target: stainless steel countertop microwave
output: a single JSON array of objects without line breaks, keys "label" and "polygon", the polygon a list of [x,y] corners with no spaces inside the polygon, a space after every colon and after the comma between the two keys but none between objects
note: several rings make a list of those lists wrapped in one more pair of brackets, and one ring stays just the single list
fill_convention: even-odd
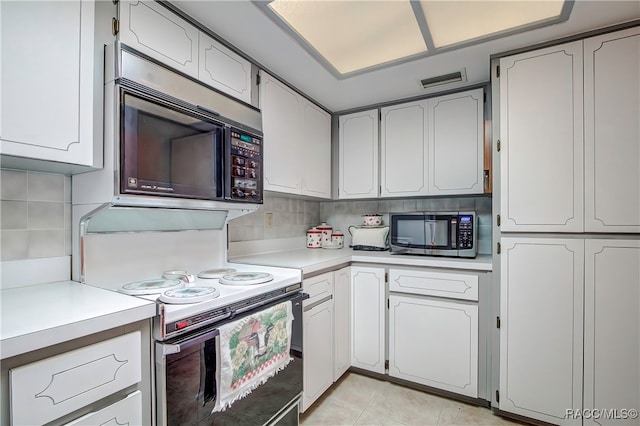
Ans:
[{"label": "stainless steel countertop microwave", "polygon": [[475,211],[444,211],[440,212],[418,212],[390,213],[390,245],[392,254],[406,254],[474,258],[477,254],[477,216]]}]

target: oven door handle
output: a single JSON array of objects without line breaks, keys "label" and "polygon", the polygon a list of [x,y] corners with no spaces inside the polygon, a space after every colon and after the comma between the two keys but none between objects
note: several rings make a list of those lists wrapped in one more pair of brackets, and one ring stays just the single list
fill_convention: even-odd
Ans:
[{"label": "oven door handle", "polygon": [[187,340],[183,342],[174,344],[164,343],[158,343],[157,346],[160,349],[158,353],[159,357],[163,358],[167,355],[178,353],[185,349],[212,339],[220,335],[219,329],[215,329],[199,336],[196,336]]}]

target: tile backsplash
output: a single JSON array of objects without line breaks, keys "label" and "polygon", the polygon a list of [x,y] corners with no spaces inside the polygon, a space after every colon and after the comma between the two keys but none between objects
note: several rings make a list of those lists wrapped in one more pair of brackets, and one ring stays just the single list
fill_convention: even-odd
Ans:
[{"label": "tile backsplash", "polygon": [[378,213],[383,215],[383,223],[388,224],[389,212],[435,211],[450,210],[475,210],[478,215],[478,249],[480,254],[490,254],[492,249],[491,196],[436,198],[378,200],[360,201],[353,200],[331,201],[316,201],[302,200],[280,194],[266,193],[263,205],[255,212],[233,220],[229,224],[229,242],[276,239],[305,236],[308,229],[325,221],[335,229],[345,233],[345,245],[350,245],[349,225],[361,225],[361,215],[367,213]]},{"label": "tile backsplash", "polygon": [[0,261],[7,261],[66,256],[71,254],[71,178],[65,175],[1,169],[0,174],[0,224],[1,242]]}]

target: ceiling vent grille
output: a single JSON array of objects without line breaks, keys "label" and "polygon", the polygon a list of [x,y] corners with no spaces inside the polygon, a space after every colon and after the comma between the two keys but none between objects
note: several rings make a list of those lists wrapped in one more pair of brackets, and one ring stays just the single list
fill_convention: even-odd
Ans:
[{"label": "ceiling vent grille", "polygon": [[459,71],[451,73],[429,78],[424,79],[420,80],[422,87],[426,89],[431,87],[440,86],[453,83],[461,83],[467,81],[466,71],[464,68]]}]

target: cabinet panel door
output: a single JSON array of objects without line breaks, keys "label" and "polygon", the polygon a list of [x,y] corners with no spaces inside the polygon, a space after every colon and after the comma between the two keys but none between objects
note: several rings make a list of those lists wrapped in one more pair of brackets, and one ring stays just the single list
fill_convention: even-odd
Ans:
[{"label": "cabinet panel door", "polygon": [[312,403],[330,387],[333,382],[334,335],[333,330],[333,300],[328,300],[313,308],[304,312],[303,329],[303,339],[304,351],[303,365],[304,369],[302,411],[306,411]]},{"label": "cabinet panel door", "polygon": [[142,395],[141,391],[136,391],[125,398],[98,411],[86,415],[67,424],[66,426],[83,426],[106,425],[142,425]]},{"label": "cabinet panel door", "polygon": [[198,79],[198,55],[199,30],[166,8],[153,1],[122,1],[120,5],[120,30],[119,37],[122,42],[159,61],[177,70]]},{"label": "cabinet panel door", "polygon": [[378,159],[379,151],[378,138],[378,110],[371,110],[342,116],[339,117],[339,190],[338,197],[342,199],[357,198],[374,198],[378,196],[379,187],[378,172],[379,168]]},{"label": "cabinet panel door", "polygon": [[198,72],[199,80],[248,104],[251,104],[251,63],[230,50],[206,34],[199,32],[199,68]]},{"label": "cabinet panel door", "polygon": [[331,115],[307,100],[303,105],[302,116],[302,133],[299,142],[304,144],[301,152],[301,156],[298,160],[301,164],[301,171],[302,175],[301,190],[302,194],[316,197],[331,198]]},{"label": "cabinet panel door", "polygon": [[11,416],[13,424],[44,424],[88,405],[111,394],[141,381],[141,332],[134,332],[13,369],[9,370],[9,377],[11,397]]},{"label": "cabinet panel door", "polygon": [[[0,76],[0,150],[2,154],[93,167],[102,167],[102,87],[98,79],[102,80],[102,50],[96,55],[94,42],[105,34],[95,30],[96,3],[77,1],[53,2],[30,2],[0,2],[0,49],[2,70]],[[97,83],[100,88],[93,93]]]},{"label": "cabinet panel door", "polygon": [[303,165],[304,156],[299,147],[299,124],[301,120],[301,96],[276,79],[261,70],[260,99],[260,104],[262,112],[264,140],[264,189],[281,192],[299,194],[301,181],[300,176],[300,169]]},{"label": "cabinet panel door", "polygon": [[351,290],[352,310],[351,314],[352,334],[352,358],[351,362],[352,366],[383,374],[385,370],[385,281],[383,268],[359,267],[352,267]]},{"label": "cabinet panel door", "polygon": [[577,410],[582,408],[583,332],[584,241],[575,239],[502,238],[500,306],[500,409],[555,424],[581,424],[581,419],[565,419],[567,409]]},{"label": "cabinet panel door", "polygon": [[427,137],[427,101],[419,101],[394,106],[381,109],[381,196],[411,196],[428,194],[427,170],[428,166]]},{"label": "cabinet panel door", "polygon": [[416,296],[403,296],[391,294],[389,313],[389,375],[468,396],[476,398],[478,394],[478,305],[474,304],[427,299]]},{"label": "cabinet panel door", "polygon": [[428,177],[429,185],[429,193],[433,195],[484,193],[483,175],[484,159],[484,93],[482,88],[475,90],[429,99],[428,103],[429,149]]},{"label": "cabinet panel door", "polygon": [[625,416],[625,410],[640,409],[640,240],[600,240],[590,239],[585,241],[585,391],[584,400],[586,409],[612,409],[607,415],[615,415],[614,409],[620,418],[585,419],[585,424],[630,425],[638,425],[638,419]]},{"label": "cabinet panel door", "polygon": [[584,40],[585,59],[585,230],[589,232],[640,232],[640,135],[640,28],[629,29]]},{"label": "cabinet panel door", "polygon": [[582,41],[567,44],[500,59],[500,133],[501,147],[500,158],[502,231],[567,232],[581,232],[583,227],[583,100]]},{"label": "cabinet panel door", "polygon": [[351,275],[351,270],[349,266],[334,272],[334,309],[335,341],[334,375],[333,379],[336,381],[348,370],[351,365],[351,329],[350,325],[351,311],[351,297],[350,293]]}]

